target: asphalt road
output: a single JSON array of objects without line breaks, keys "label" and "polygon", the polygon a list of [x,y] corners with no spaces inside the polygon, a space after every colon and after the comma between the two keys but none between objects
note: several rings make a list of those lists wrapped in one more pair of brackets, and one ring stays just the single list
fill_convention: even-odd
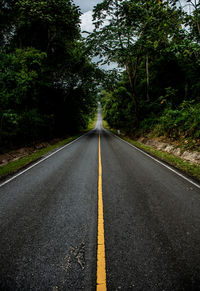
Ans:
[{"label": "asphalt road", "polygon": [[0,290],[96,290],[98,199],[98,161],[99,132],[101,143],[102,175],[102,184],[104,216],[107,290],[153,290],[158,291],[189,290],[200,290],[200,189],[193,184],[111,134],[102,128],[100,111],[96,128],[88,134],[76,141],[7,183],[0,187]]}]

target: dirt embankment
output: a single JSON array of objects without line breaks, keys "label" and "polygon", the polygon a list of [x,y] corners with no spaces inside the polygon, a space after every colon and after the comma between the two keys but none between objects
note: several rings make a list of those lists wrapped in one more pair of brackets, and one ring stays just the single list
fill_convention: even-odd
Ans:
[{"label": "dirt embankment", "polygon": [[[158,138],[140,137],[137,141],[142,144],[150,146],[158,150],[172,154],[175,156],[179,157],[184,160],[187,161],[200,165],[200,148],[199,146],[199,151],[195,150],[184,149],[184,145],[180,146],[180,144],[176,142],[162,138]],[[28,147],[23,147],[16,150],[13,150],[6,153],[0,155],[0,166],[6,165],[10,162],[17,160],[33,153],[39,150],[54,144],[60,141],[62,139],[54,139],[49,142],[45,142],[34,145],[36,146]]]},{"label": "dirt embankment", "polygon": [[3,166],[13,161],[19,160],[19,159],[24,157],[28,155],[30,155],[39,150],[47,147],[51,145],[55,144],[61,140],[62,139],[54,139],[49,142],[45,142],[39,143],[33,146],[27,147],[23,147],[16,150],[13,150],[6,153],[0,155],[0,166]]},{"label": "dirt embankment", "polygon": [[[158,150],[169,153],[175,156],[179,157],[184,160],[193,163],[200,165],[200,148],[199,146],[199,151],[195,150],[186,149],[184,148],[184,144],[182,145],[176,141],[166,140],[162,138],[154,138],[140,137],[137,141],[140,143],[150,146]],[[185,141],[185,145],[187,145],[187,141]]]}]

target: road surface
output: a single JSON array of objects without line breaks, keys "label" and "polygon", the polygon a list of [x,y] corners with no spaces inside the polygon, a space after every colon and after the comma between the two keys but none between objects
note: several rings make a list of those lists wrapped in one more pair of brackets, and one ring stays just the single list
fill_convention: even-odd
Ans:
[{"label": "road surface", "polygon": [[[167,291],[180,290],[200,290],[200,190],[199,185],[191,182],[121,140],[102,128],[101,113],[99,109],[97,125],[95,129],[31,168],[0,186],[0,290],[95,290],[97,283],[96,275],[98,266],[97,253],[97,248],[99,237],[103,237],[105,244],[105,269],[107,290],[163,290]],[[98,185],[102,178],[103,216],[102,233],[98,233],[99,219],[99,198],[100,192]],[[99,146],[101,153],[102,176],[99,167]]]}]

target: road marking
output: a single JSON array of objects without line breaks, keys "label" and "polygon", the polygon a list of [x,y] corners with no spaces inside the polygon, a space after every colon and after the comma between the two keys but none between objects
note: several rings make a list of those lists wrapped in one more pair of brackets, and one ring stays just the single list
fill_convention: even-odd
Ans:
[{"label": "road marking", "polygon": [[97,256],[97,286],[96,290],[99,291],[105,291],[107,290],[106,283],[106,271],[105,252],[105,248],[104,229],[104,225],[103,208],[102,187],[102,171],[101,154],[100,133],[99,134],[99,166],[98,187],[98,235]]},{"label": "road marking", "polygon": [[[142,153],[150,158],[163,166],[176,174],[181,177],[195,186],[200,189],[200,185],[194,182],[190,179],[185,176],[169,166],[155,158],[149,154],[140,149],[126,141],[119,137],[114,134],[111,133],[114,136],[125,143],[132,147],[138,151]],[[106,130],[106,131],[110,133],[109,131]]]},{"label": "road marking", "polygon": [[41,163],[57,153],[67,147],[80,139],[84,136],[90,133],[88,131],[86,134],[82,135],[76,139],[65,145],[60,148],[52,153],[45,157],[39,161],[35,163],[29,167],[12,177],[4,182],[0,184],[0,188],[5,185],[7,184],[18,177],[31,169]]}]

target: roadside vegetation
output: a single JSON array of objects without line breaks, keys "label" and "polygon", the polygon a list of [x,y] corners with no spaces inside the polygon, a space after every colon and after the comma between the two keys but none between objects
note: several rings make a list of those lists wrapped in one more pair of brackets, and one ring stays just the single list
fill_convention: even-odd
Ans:
[{"label": "roadside vegetation", "polygon": [[79,137],[82,134],[74,136],[71,137],[58,142],[56,144],[50,145],[39,150],[36,150],[34,153],[26,155],[26,156],[21,158],[14,161],[9,162],[7,165],[4,165],[0,167],[0,178],[3,178],[10,174],[14,174],[16,172],[20,169],[30,164],[31,163],[36,161],[42,157],[50,152],[63,146],[69,143]]},{"label": "roadside vegetation", "polygon": [[[120,0],[116,1],[104,1],[96,6],[94,10],[94,17],[95,31],[89,35],[87,42],[93,55],[101,55],[102,62],[111,61],[117,63],[122,72],[113,71],[109,73],[102,87],[101,98],[105,119],[111,128],[120,129],[128,135],[135,136],[150,135],[155,137],[160,136],[178,140],[191,139],[193,144],[200,139],[200,34],[200,1],[189,1],[127,0]],[[200,151],[199,147],[195,149]]]},{"label": "roadside vegetation", "polygon": [[57,137],[73,135],[88,127],[89,121],[95,116],[97,88],[101,74],[100,69],[92,63],[80,33],[80,11],[71,0],[46,0],[42,1],[22,0],[2,0],[0,4],[0,153],[5,152],[11,149],[42,141],[47,141]]},{"label": "roadside vegetation", "polygon": [[0,166],[0,179],[2,179],[8,176],[8,175],[16,173],[19,170],[29,165],[33,162],[35,162],[46,155],[47,155],[54,151],[71,142],[94,128],[96,122],[97,114],[94,114],[94,117],[89,119],[88,126],[87,128],[79,132],[79,134],[71,136],[67,138],[63,138],[59,141],[55,143],[45,146],[38,150],[35,150],[32,154],[28,154],[23,157],[20,157],[4,165]]},{"label": "roadside vegetation", "polygon": [[123,137],[125,140],[139,148],[156,157],[157,157],[163,161],[164,161],[190,175],[199,179],[200,181],[200,165],[198,165],[185,161],[180,158],[166,152],[161,151],[133,140],[127,137]]},{"label": "roadside vegetation", "polygon": [[[72,0],[46,0],[42,1],[20,0],[3,0],[0,4],[0,154],[21,147],[56,138],[63,138],[67,136],[73,136],[89,127],[94,126],[93,122],[98,99],[103,107],[104,118],[110,128],[119,129],[127,136],[136,137],[142,136],[157,137],[161,136],[179,142],[182,146],[200,151],[200,1],[156,0],[104,0],[95,6],[93,13],[93,22],[95,29],[86,38],[82,38],[80,28],[80,9],[74,5]],[[114,62],[119,68],[108,71],[104,71],[91,62],[92,57],[98,57],[101,64],[108,64]],[[39,158],[34,156],[33,160]]]},{"label": "roadside vegetation", "polygon": [[104,128],[110,131],[117,136],[118,136],[131,144],[155,157],[167,163],[184,172],[190,176],[199,180],[200,180],[200,165],[195,164],[184,160],[179,157],[177,157],[172,154],[158,150],[150,146],[141,143],[126,135],[122,135],[118,133],[118,130],[114,129],[111,128],[105,120],[104,119],[103,124]]}]

